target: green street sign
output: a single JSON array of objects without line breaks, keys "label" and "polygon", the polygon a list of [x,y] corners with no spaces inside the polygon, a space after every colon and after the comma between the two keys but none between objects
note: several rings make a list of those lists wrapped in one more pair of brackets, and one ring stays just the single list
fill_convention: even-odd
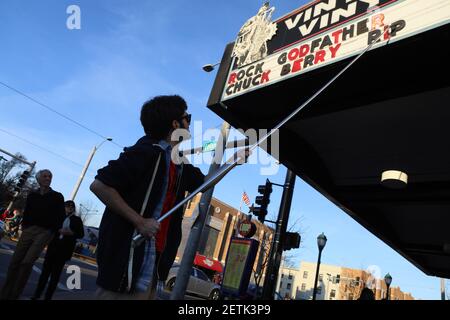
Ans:
[{"label": "green street sign", "polygon": [[217,142],[213,141],[209,141],[204,143],[202,148],[203,150],[203,152],[210,152],[215,150],[217,145]]}]

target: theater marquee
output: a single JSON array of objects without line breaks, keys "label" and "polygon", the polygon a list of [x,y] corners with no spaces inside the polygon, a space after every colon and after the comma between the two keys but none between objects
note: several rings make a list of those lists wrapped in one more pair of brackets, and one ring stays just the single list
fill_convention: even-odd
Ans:
[{"label": "theater marquee", "polygon": [[270,19],[275,9],[266,3],[257,14],[246,22],[239,32],[232,55],[233,59],[222,96],[223,101],[305,73],[355,55],[363,51],[371,43],[378,40],[373,49],[414,35],[450,22],[450,0],[442,0],[323,0],[313,2],[283,17],[274,23]]}]

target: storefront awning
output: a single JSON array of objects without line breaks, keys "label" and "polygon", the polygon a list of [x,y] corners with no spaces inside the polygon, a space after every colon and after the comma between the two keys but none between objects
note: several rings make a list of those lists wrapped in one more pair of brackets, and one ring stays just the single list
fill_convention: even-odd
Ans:
[{"label": "storefront awning", "polygon": [[197,254],[194,260],[194,265],[198,266],[215,271],[221,273],[223,272],[223,268],[222,264],[218,261],[209,258],[203,255]]}]

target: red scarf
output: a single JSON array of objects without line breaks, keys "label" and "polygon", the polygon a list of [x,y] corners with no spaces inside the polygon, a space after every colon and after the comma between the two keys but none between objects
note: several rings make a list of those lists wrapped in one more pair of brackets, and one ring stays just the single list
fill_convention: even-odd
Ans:
[{"label": "red scarf", "polygon": [[[176,199],[176,190],[177,174],[177,170],[175,165],[171,160],[170,162],[169,169],[169,173],[168,186],[161,213],[161,216],[168,212],[175,205]],[[167,236],[168,230],[170,224],[171,216],[169,216],[161,222],[159,231],[156,235],[156,251],[160,253],[164,250]]]}]

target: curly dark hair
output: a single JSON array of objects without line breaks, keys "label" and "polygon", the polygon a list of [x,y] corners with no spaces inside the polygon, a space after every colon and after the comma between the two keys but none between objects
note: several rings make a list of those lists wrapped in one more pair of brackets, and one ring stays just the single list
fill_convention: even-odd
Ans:
[{"label": "curly dark hair", "polygon": [[187,109],[187,105],[184,99],[177,95],[164,95],[160,96],[157,96],[145,102],[141,110],[140,120],[146,134],[158,140],[165,139],[169,134],[172,129],[172,124],[173,120],[179,120],[183,115]]}]

